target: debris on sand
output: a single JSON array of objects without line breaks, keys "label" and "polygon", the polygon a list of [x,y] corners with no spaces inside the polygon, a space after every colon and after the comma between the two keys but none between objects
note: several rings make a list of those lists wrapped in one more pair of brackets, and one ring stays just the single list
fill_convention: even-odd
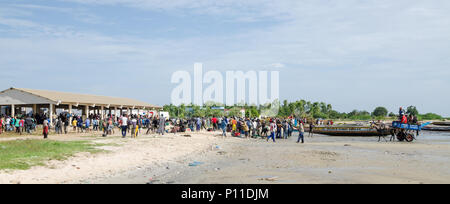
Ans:
[{"label": "debris on sand", "polygon": [[149,184],[156,184],[154,183],[159,182],[159,180],[154,180],[152,176],[150,179],[149,177],[149,182],[146,183]]},{"label": "debris on sand", "polygon": [[221,148],[221,147],[217,145],[214,145],[211,147],[212,151],[216,150],[220,150]]},{"label": "debris on sand", "polygon": [[277,177],[272,177],[268,176],[270,177],[264,177],[259,179],[259,180],[264,181],[272,181],[272,182],[277,180],[279,178]]},{"label": "debris on sand", "polygon": [[193,167],[198,166],[204,164],[204,162],[192,162],[194,163],[189,163],[189,166]]}]

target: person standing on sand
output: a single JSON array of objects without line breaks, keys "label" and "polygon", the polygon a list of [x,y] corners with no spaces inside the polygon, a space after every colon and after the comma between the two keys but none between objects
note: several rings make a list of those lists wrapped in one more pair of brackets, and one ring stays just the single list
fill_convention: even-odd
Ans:
[{"label": "person standing on sand", "polygon": [[138,124],[136,123],[138,123],[136,118],[134,118],[131,120],[132,126],[132,132],[133,138],[137,138],[138,128]]},{"label": "person standing on sand", "polygon": [[63,126],[62,118],[59,118],[57,122],[58,130],[57,134],[62,134],[63,132],[63,128],[62,130]]},{"label": "person standing on sand", "polygon": [[48,137],[49,129],[49,125],[48,120],[45,119],[43,122],[43,131],[44,139],[47,139]]},{"label": "person standing on sand", "polygon": [[72,123],[74,133],[75,132],[77,131],[77,120],[74,116]]},{"label": "person standing on sand", "polygon": [[83,121],[81,117],[78,117],[77,122],[77,127],[78,133],[83,132]]},{"label": "person standing on sand", "polygon": [[313,133],[315,133],[313,131],[314,127],[315,127],[313,123],[311,123],[310,126],[309,134],[308,137],[313,137]]},{"label": "person standing on sand", "polygon": [[63,118],[64,126],[64,133],[67,134],[68,134],[68,130],[69,122],[70,117],[67,115],[66,114]]},{"label": "person standing on sand", "polygon": [[2,134],[3,128],[3,117],[0,117],[0,134]]},{"label": "person standing on sand", "polygon": [[126,115],[122,115],[124,116],[121,119],[121,124],[122,134],[122,138],[125,138],[127,133],[128,125],[128,117],[127,119]]},{"label": "person standing on sand", "polygon": [[281,135],[282,130],[282,126],[281,121],[277,120],[276,125],[277,125],[276,138],[282,138],[282,133]]},{"label": "person standing on sand", "polygon": [[226,137],[226,130],[228,123],[227,122],[227,118],[225,117],[221,122],[221,128],[223,132],[222,136],[225,137]]},{"label": "person standing on sand", "polygon": [[276,143],[275,137],[275,133],[277,130],[277,126],[273,120],[271,120],[270,123],[269,127],[270,131],[270,135],[271,136],[267,137],[267,141],[269,141],[270,138],[272,138],[274,143],[275,141]]},{"label": "person standing on sand", "polygon": [[242,125],[243,123],[242,128],[244,132],[245,137],[248,138],[249,136],[249,128],[245,121],[244,122],[243,120]]},{"label": "person standing on sand", "polygon": [[166,120],[164,116],[161,116],[160,119],[159,124],[159,128],[158,133],[164,135],[165,131],[165,124]]},{"label": "person standing on sand", "polygon": [[144,120],[146,121],[145,124],[147,125],[145,125],[147,129],[146,135],[148,135],[151,131],[152,128],[150,127],[152,126],[151,121],[149,117],[148,117]]},{"label": "person standing on sand", "polygon": [[10,128],[11,118],[8,116],[5,121],[5,132],[11,131],[10,130]]},{"label": "person standing on sand", "polygon": [[300,125],[299,126],[298,128],[299,132],[299,136],[297,142],[298,143],[299,143],[301,139],[302,143],[304,143],[304,131],[305,133],[304,128],[304,126],[302,122],[298,124]]}]

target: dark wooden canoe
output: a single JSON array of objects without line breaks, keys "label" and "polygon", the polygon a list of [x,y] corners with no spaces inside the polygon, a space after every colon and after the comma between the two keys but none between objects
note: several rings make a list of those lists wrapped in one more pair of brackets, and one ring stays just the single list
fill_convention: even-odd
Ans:
[{"label": "dark wooden canoe", "polygon": [[438,126],[450,126],[450,122],[434,122],[431,124]]},{"label": "dark wooden canoe", "polygon": [[449,131],[450,133],[450,127],[446,126],[426,126],[422,128],[422,130],[429,131]]},{"label": "dark wooden canoe", "polygon": [[332,136],[348,136],[363,137],[367,137],[386,136],[391,135],[391,133],[390,129],[388,129],[381,131],[376,130],[378,129],[368,127],[342,126],[326,126],[324,127],[315,127],[312,131],[316,134],[320,134]]}]

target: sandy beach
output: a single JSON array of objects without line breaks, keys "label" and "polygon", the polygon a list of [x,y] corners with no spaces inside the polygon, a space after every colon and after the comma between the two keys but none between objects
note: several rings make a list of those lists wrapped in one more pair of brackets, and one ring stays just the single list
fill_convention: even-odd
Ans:
[{"label": "sandy beach", "polygon": [[205,133],[188,134],[192,137],[186,137],[182,134],[168,134],[164,136],[144,135],[137,139],[123,139],[118,136],[103,138],[85,135],[53,136],[49,139],[62,140],[87,140],[108,145],[100,147],[109,152],[94,154],[81,153],[65,161],[49,161],[47,165],[21,171],[1,171],[0,176],[0,183],[103,183],[170,184],[174,183],[191,184],[256,184],[339,183],[450,183],[450,165],[448,161],[450,153],[450,134],[425,132],[414,143],[386,142],[377,142],[378,138],[332,137],[318,135],[307,139],[305,144],[297,144],[294,137],[287,140],[279,140],[275,143],[259,139],[223,138],[217,133]]},{"label": "sandy beach", "polygon": [[[65,161],[49,161],[46,166],[40,166],[34,167],[28,170],[0,171],[0,183],[26,184],[31,183],[85,183],[97,177],[108,177],[116,174],[150,166],[155,168],[165,163],[171,162],[186,155],[197,154],[208,150],[217,138],[205,135],[193,135],[190,138],[179,135],[167,135],[163,136],[153,135],[145,135],[137,139],[126,138],[124,139],[116,133],[116,135],[105,138],[100,137],[100,133],[95,133],[96,137],[88,134],[51,135],[48,139],[67,141],[82,140],[107,145],[98,147],[107,151],[107,152],[95,154],[85,153],[79,153]],[[2,138],[1,141],[20,139],[41,139],[41,137],[31,136],[18,138]]]}]

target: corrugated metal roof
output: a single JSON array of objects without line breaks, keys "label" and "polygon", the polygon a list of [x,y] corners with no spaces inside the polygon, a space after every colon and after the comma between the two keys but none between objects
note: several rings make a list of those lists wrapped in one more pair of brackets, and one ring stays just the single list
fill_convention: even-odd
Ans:
[{"label": "corrugated metal roof", "polygon": [[10,88],[17,90],[25,92],[45,98],[56,102],[60,101],[64,104],[66,103],[77,104],[75,103],[84,104],[89,104],[118,106],[134,106],[137,108],[143,107],[152,108],[162,108],[158,106],[132,99],[105,96],[101,96],[85,94],[80,94],[63,92],[43,90],[39,90],[19,88]]}]

